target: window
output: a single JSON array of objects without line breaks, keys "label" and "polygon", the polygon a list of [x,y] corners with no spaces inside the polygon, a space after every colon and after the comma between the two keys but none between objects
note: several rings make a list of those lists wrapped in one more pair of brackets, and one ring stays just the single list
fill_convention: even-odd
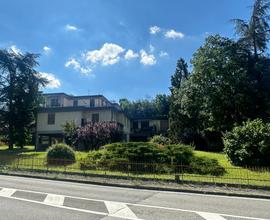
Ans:
[{"label": "window", "polygon": [[95,123],[99,122],[99,115],[97,112],[96,114],[92,114],[92,122]]},{"label": "window", "polygon": [[90,107],[94,107],[95,105],[95,99],[90,99]]},{"label": "window", "polygon": [[139,122],[135,121],[133,123],[133,129],[138,129],[138,123]]},{"label": "window", "polygon": [[142,121],[141,124],[141,128],[144,129],[148,129],[149,127],[149,121]]},{"label": "window", "polygon": [[39,139],[39,143],[42,145],[49,145],[50,143],[49,136],[40,136]]},{"label": "window", "polygon": [[81,126],[85,126],[87,124],[87,120],[84,118],[82,118],[81,121]]},{"label": "window", "polygon": [[55,124],[55,114],[53,113],[49,113],[48,116],[48,124],[51,125]]},{"label": "window", "polygon": [[78,100],[74,100],[73,102],[73,106],[76,107],[78,106]]},{"label": "window", "polygon": [[51,98],[51,107],[59,107],[60,105],[58,101],[58,98]]}]

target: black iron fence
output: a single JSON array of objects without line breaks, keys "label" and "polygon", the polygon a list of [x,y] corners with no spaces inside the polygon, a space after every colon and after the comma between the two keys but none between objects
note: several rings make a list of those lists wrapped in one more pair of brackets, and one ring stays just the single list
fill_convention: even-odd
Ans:
[{"label": "black iron fence", "polygon": [[81,162],[76,162],[67,160],[51,159],[48,162],[45,158],[23,157],[7,157],[1,158],[0,165],[0,171],[3,172],[20,171],[29,172],[56,173],[87,176],[103,176],[115,178],[133,178],[147,180],[154,180],[171,181],[181,183],[205,183],[241,186],[257,186],[270,187],[270,168],[247,168],[229,167],[213,169],[212,167],[178,165],[150,163],[132,163],[124,161],[106,161],[89,163],[85,164]]}]

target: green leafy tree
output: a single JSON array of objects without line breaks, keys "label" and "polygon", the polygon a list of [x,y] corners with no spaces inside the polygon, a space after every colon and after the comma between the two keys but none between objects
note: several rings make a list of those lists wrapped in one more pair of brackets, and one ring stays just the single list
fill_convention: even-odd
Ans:
[{"label": "green leafy tree", "polygon": [[190,74],[188,70],[188,66],[184,59],[182,58],[180,58],[177,62],[177,64],[175,72],[171,77],[171,85],[172,85],[171,89],[179,89],[181,86],[181,84],[185,78],[186,80]]},{"label": "green leafy tree", "polygon": [[154,98],[156,99],[145,99],[133,101],[130,101],[126,99],[120,99],[119,102],[121,107],[127,115],[131,118],[148,118],[160,116],[168,116],[169,108],[169,96],[168,96],[164,94],[159,94]]},{"label": "green leafy tree", "polygon": [[[259,92],[253,79],[250,75],[250,57],[249,52],[244,45],[229,39],[217,35],[208,37],[204,45],[197,50],[192,59],[193,70],[191,76],[181,84],[179,89],[176,88],[172,89],[172,101],[170,115],[170,135],[172,140],[177,141],[181,141],[194,138],[192,136],[202,135],[207,130],[221,132],[232,129],[235,123],[240,123],[248,119],[261,118],[263,114],[268,115],[265,106],[267,102],[267,96],[260,106],[257,100]],[[259,58],[260,66],[262,73],[269,76],[269,60],[267,57]],[[267,89],[262,91],[267,94]],[[267,81],[265,76],[264,82]]]},{"label": "green leafy tree", "polygon": [[248,74],[253,85],[252,91],[257,90],[256,98],[254,101],[254,105],[258,107],[257,111],[263,114],[259,117],[267,120],[268,114],[266,114],[268,106],[267,101],[269,93],[266,93],[266,90],[268,90],[270,81],[269,80],[269,58],[263,54],[267,51],[267,45],[269,41],[270,37],[270,28],[269,23],[270,17],[269,13],[270,5],[270,0],[255,0],[252,9],[252,13],[250,19],[246,21],[241,19],[234,19],[235,27],[236,34],[239,36],[239,43],[243,44],[249,54],[248,60],[247,61],[249,65],[248,68]]},{"label": "green leafy tree", "polygon": [[76,145],[77,139],[77,131],[78,127],[76,125],[74,121],[68,122],[68,121],[63,125],[64,135],[65,143],[70,146],[73,147]]},{"label": "green leafy tree", "polygon": [[34,126],[36,113],[39,103],[40,98],[39,87],[46,84],[47,80],[42,77],[34,68],[38,65],[37,61],[38,55],[29,53],[22,54],[12,51],[0,50],[0,86],[1,84],[0,90],[1,124],[5,128],[3,132],[7,135],[9,148],[12,149],[15,143],[22,147],[26,144],[27,140],[30,136],[30,129]]},{"label": "green leafy tree", "polygon": [[239,41],[244,44],[248,47],[252,49],[256,58],[258,57],[258,52],[263,52],[267,49],[267,45],[270,35],[270,28],[268,23],[270,19],[270,18],[269,14],[267,14],[270,7],[270,3],[269,0],[255,0],[254,4],[252,8],[252,14],[249,20],[247,21],[240,19],[232,19],[235,24],[235,29],[240,38]]}]

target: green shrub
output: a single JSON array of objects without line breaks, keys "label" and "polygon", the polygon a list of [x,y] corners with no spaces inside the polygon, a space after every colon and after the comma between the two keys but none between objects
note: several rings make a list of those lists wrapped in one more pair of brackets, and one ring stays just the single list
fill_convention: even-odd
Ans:
[{"label": "green shrub", "polygon": [[[80,169],[104,169],[128,172],[151,173],[156,172],[160,173],[177,172],[184,171],[188,173],[192,173],[216,175],[221,175],[225,173],[225,169],[218,164],[217,160],[204,157],[195,157],[191,146],[180,144],[169,145],[161,146],[157,144],[144,142],[130,142],[126,143],[114,143],[103,146],[101,150],[89,152],[86,158],[80,161]],[[182,166],[173,166],[175,165],[184,165]]]},{"label": "green shrub", "polygon": [[159,162],[161,154],[161,150],[157,144],[145,142],[128,142],[124,143],[115,143],[109,144],[104,146],[104,150],[105,148],[107,152],[107,159],[125,159],[129,161],[130,162],[141,162],[148,163]]},{"label": "green shrub", "polygon": [[166,145],[170,144],[170,139],[166,137],[161,134],[160,135],[156,135],[151,138],[150,142],[153,143],[162,145]]},{"label": "green shrub", "polygon": [[221,166],[219,164],[217,160],[215,159],[210,158],[206,157],[193,157],[189,166],[188,171],[192,173],[204,174],[208,174],[218,176],[225,174],[225,169]]},{"label": "green shrub", "polygon": [[228,157],[233,164],[239,166],[270,166],[270,123],[263,123],[262,120],[256,119],[256,120],[244,122],[242,126],[238,126],[234,127],[232,131],[226,133],[223,140],[225,148],[225,151]]},{"label": "green shrub", "polygon": [[190,164],[191,160],[193,156],[193,148],[188,145],[178,144],[174,144],[170,145],[166,145],[164,148],[163,153],[163,158],[162,158],[164,163],[172,164],[177,165],[186,165]]},{"label": "green shrub", "polygon": [[71,164],[75,162],[76,161],[75,156],[75,154],[72,148],[65,144],[61,143],[53,145],[47,149],[47,163],[51,165],[62,165]]}]

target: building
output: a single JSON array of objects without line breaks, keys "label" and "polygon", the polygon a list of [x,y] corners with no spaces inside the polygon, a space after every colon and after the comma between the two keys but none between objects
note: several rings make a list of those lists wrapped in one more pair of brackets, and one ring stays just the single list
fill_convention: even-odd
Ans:
[{"label": "building", "polygon": [[130,121],[123,112],[118,104],[111,102],[102,95],[76,96],[70,95],[63,93],[52,93],[50,94],[43,94],[44,101],[41,107],[39,108],[37,116],[36,135],[36,145],[37,149],[43,149],[55,143],[59,142],[63,142],[63,125],[67,122],[74,122],[78,127],[83,125],[88,122],[115,122],[123,132],[124,134],[123,140],[129,141],[130,129]]},{"label": "building", "polygon": [[166,135],[168,131],[169,125],[168,121],[168,117],[164,116],[159,116],[161,117],[157,117],[137,118],[133,118],[131,124],[131,129],[130,140],[133,141],[148,141],[152,136],[160,134]]}]

